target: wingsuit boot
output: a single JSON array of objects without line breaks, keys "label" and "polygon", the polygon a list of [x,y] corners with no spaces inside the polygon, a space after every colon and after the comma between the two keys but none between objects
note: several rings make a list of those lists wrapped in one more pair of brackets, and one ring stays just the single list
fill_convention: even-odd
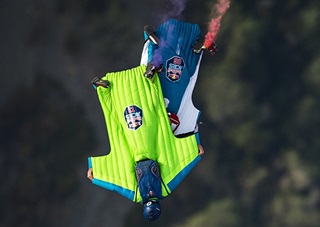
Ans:
[{"label": "wingsuit boot", "polygon": [[155,73],[158,73],[159,74],[163,72],[163,66],[161,65],[158,67],[157,67],[151,62],[149,62],[147,66],[146,71],[144,74],[144,76],[148,78],[148,79],[152,79]]},{"label": "wingsuit boot", "polygon": [[199,53],[203,50],[207,50],[208,51],[213,55],[218,51],[218,49],[215,43],[212,43],[211,46],[207,47],[204,45],[205,39],[206,38],[202,35],[201,34],[198,40],[194,46],[193,45],[193,49],[195,53]]},{"label": "wingsuit boot", "polygon": [[96,90],[96,87],[101,86],[107,88],[111,87],[110,86],[110,82],[107,80],[102,80],[101,78],[95,77],[94,77],[91,82],[91,83]]},{"label": "wingsuit boot", "polygon": [[160,41],[158,37],[156,36],[155,31],[150,25],[145,25],[144,28],[145,33],[149,36],[148,37],[154,44],[159,45]]}]

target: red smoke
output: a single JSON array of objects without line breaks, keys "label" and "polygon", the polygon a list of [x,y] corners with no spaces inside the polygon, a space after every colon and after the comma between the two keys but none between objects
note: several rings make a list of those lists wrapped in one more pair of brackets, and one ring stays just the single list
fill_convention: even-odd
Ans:
[{"label": "red smoke", "polygon": [[209,25],[208,28],[208,32],[205,37],[205,39],[204,46],[208,48],[209,47],[215,42],[217,34],[219,30],[221,24],[221,20],[222,16],[226,13],[227,10],[230,6],[230,0],[218,0],[218,2],[214,5],[213,9],[213,13],[217,16],[211,20]]}]

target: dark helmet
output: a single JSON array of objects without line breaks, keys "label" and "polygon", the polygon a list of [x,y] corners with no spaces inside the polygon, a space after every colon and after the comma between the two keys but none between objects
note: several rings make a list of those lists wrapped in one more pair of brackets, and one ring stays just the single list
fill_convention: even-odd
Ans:
[{"label": "dark helmet", "polygon": [[157,200],[151,200],[153,201],[148,201],[148,202],[144,204],[144,216],[146,220],[150,221],[154,221],[158,219],[161,214],[161,207]]}]

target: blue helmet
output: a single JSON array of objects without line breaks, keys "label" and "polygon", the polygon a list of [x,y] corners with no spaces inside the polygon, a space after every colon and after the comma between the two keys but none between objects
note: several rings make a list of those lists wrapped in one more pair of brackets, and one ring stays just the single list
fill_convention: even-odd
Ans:
[{"label": "blue helmet", "polygon": [[154,221],[158,219],[161,214],[161,207],[157,200],[151,200],[153,201],[148,201],[148,202],[144,204],[144,213],[143,213],[146,220],[150,221]]}]

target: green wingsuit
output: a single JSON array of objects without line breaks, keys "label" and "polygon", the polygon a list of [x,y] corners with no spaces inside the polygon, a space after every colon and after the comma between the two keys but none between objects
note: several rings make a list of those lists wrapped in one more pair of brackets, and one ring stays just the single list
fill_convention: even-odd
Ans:
[{"label": "green wingsuit", "polygon": [[152,80],[143,76],[147,66],[142,65],[129,70],[105,74],[107,75],[101,79],[110,81],[110,87],[106,88],[100,86],[96,89],[102,108],[105,117],[110,144],[111,149],[109,154],[97,157],[91,157],[88,159],[89,167],[93,169],[93,183],[109,190],[117,192],[129,199],[135,202],[141,202],[142,198],[139,192],[135,172],[135,166],[136,162],[146,159],[157,161],[160,167],[160,172],[162,180],[162,196],[164,197],[173,191],[191,170],[201,159],[198,154],[197,142],[194,135],[183,138],[176,138],[172,133],[164,103],[160,82],[156,73]]}]

